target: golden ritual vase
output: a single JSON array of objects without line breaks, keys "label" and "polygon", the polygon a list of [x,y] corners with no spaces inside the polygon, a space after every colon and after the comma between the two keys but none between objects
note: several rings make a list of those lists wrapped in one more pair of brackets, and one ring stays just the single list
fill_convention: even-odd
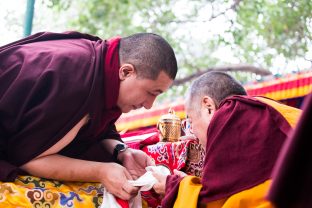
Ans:
[{"label": "golden ritual vase", "polygon": [[159,130],[160,136],[160,141],[165,142],[176,142],[180,138],[181,132],[181,119],[177,116],[176,115],[174,111],[170,108],[168,112],[169,113],[162,116],[161,116],[157,124],[157,129]]}]

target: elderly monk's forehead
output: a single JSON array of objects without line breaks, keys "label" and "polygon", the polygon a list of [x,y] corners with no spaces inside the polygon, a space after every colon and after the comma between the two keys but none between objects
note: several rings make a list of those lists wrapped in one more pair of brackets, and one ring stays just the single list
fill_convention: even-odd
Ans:
[{"label": "elderly monk's forehead", "polygon": [[200,99],[198,99],[199,97],[190,96],[186,96],[184,103],[185,110],[186,114],[190,116],[191,117],[193,117],[194,114],[197,114],[201,107]]},{"label": "elderly monk's forehead", "polygon": [[194,107],[196,107],[191,104],[193,103],[187,100],[185,100],[185,105],[184,103],[185,107],[185,111],[187,115],[193,114],[192,113]]}]

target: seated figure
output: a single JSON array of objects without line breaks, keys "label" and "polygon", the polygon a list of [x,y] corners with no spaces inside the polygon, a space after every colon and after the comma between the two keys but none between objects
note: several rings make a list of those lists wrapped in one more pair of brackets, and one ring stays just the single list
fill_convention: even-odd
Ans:
[{"label": "seated figure", "polygon": [[311,207],[312,207],[311,187],[312,181],[312,155],[310,141],[311,143],[312,104],[312,91],[305,98],[302,107],[302,115],[295,129],[294,129],[285,143],[274,169],[272,176],[274,180],[272,184],[267,198],[273,203],[275,208]]},{"label": "seated figure", "polygon": [[194,134],[198,137],[206,152],[202,177],[186,176],[176,171],[174,175],[170,175],[166,177],[154,174],[158,181],[154,186],[154,190],[158,193],[164,195],[162,202],[162,208],[177,207],[181,208],[186,207],[228,208],[259,207],[264,208],[273,206],[265,198],[272,181],[271,173],[282,146],[288,134],[296,122],[301,112],[299,109],[287,106],[270,99],[262,97],[249,97],[242,85],[229,75],[222,72],[208,72],[197,79],[193,82],[187,94],[185,108],[190,120]]}]

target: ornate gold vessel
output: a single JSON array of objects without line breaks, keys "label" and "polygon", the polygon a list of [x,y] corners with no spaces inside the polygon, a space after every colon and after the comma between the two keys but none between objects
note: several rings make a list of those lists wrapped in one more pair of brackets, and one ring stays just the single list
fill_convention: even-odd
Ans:
[{"label": "ornate gold vessel", "polygon": [[162,116],[161,116],[157,124],[157,129],[159,130],[160,134],[160,141],[165,142],[177,142],[181,134],[181,119],[177,116],[176,115],[174,111],[170,108],[168,112],[169,113]]}]

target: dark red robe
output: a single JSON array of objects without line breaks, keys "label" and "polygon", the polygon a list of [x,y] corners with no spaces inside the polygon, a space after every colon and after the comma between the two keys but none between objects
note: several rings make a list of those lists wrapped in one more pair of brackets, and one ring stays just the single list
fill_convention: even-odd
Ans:
[{"label": "dark red robe", "polygon": [[52,33],[46,32],[33,35],[13,43],[0,47],[0,181],[13,181],[19,172],[19,167],[42,153],[51,147],[67,134],[85,115],[89,113],[90,119],[87,125],[83,126],[74,140],[59,153],[63,155],[75,158],[100,161],[111,161],[111,155],[100,145],[96,145],[105,138],[121,139],[115,128],[114,122],[122,114],[116,104],[118,96],[120,83],[118,74],[119,64],[118,50],[119,46],[119,38],[109,41],[105,41],[93,36],[76,32],[60,33]]},{"label": "dark red robe", "polygon": [[[259,184],[269,179],[271,175],[271,172],[282,145],[286,138],[291,127],[283,116],[272,107],[248,96],[232,96],[221,102],[220,107],[216,112],[212,119],[207,132],[207,138],[206,153],[202,176],[202,183],[203,187],[199,195],[199,204],[205,204],[209,202],[228,197],[234,194]],[[177,195],[179,184],[181,178],[174,176],[168,176],[166,186],[166,195],[162,202],[163,208],[173,207],[174,202]]]},{"label": "dark red robe", "polygon": [[312,129],[312,92],[304,99],[303,111],[299,121],[296,127],[289,137],[282,150],[277,163],[274,169],[273,176],[273,182],[268,197],[274,204],[275,208],[291,208],[312,207],[312,153],[311,149]]}]

